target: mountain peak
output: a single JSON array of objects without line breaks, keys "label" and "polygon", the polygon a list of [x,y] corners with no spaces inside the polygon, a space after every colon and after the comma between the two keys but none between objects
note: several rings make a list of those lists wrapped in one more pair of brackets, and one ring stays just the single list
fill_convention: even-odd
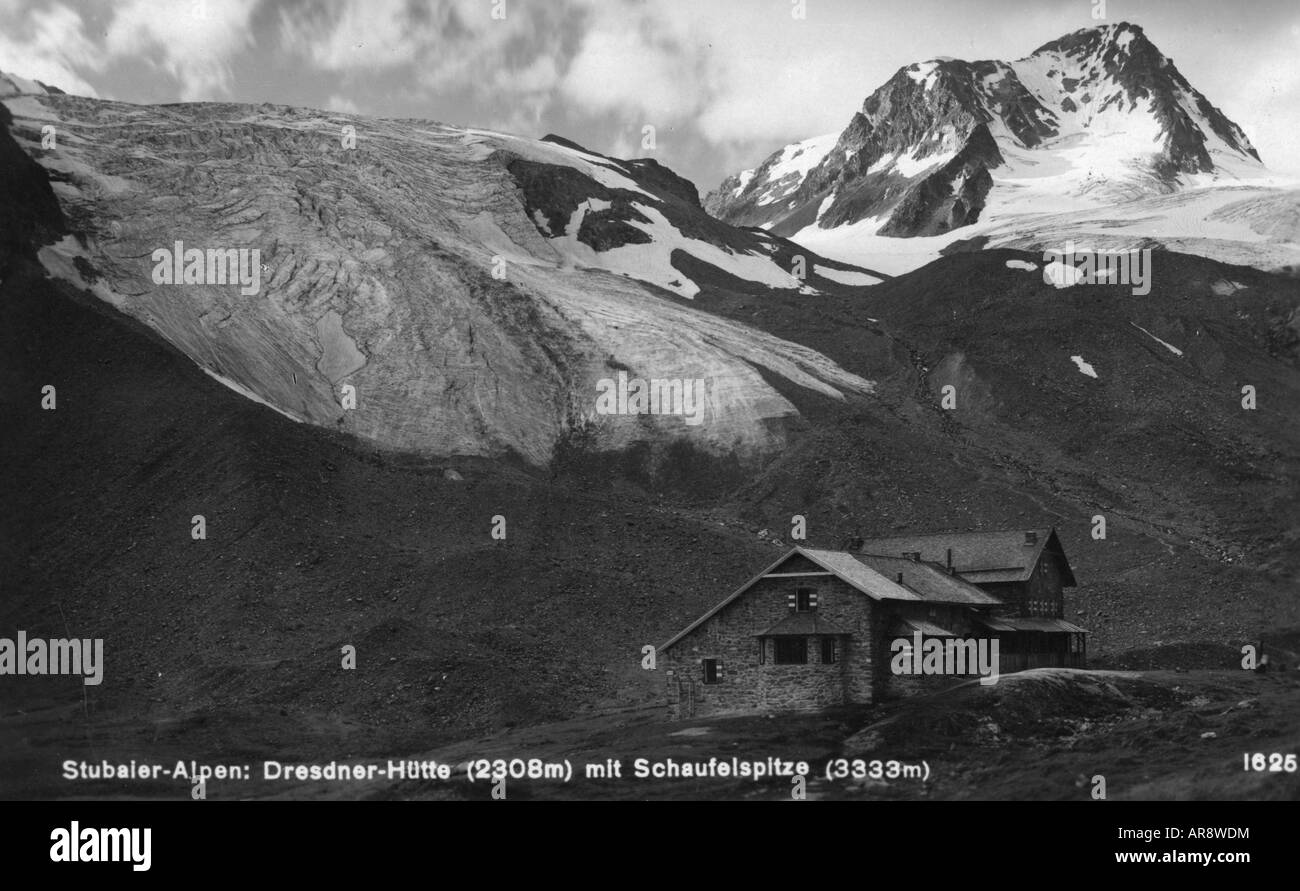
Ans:
[{"label": "mountain peak", "polygon": [[1117,54],[1138,55],[1152,52],[1159,57],[1159,51],[1146,35],[1142,26],[1127,22],[1121,22],[1081,29],[1051,41],[1039,47],[1030,57],[1050,53],[1058,53],[1071,56],[1090,55],[1095,54],[1101,58],[1109,58]]},{"label": "mountain peak", "polygon": [[[767,226],[774,234],[790,237],[809,227],[822,230],[870,221],[875,235],[935,235],[979,222],[996,182],[1011,183],[995,201],[1032,193],[1041,184],[1043,163],[1060,170],[1053,186],[1087,202],[1119,201],[1182,190],[1198,176],[1258,170],[1260,158],[1243,131],[1191,85],[1136,24],[1127,21],[1081,29],[1056,39],[1017,61],[968,61],[938,57],[904,66],[869,96],[836,140],[827,144],[814,163],[795,168],[780,162],[794,153],[799,144],[786,147],[756,168],[731,179],[706,199],[706,208],[730,223]],[[1087,151],[1088,162],[1079,164],[1079,151]]]}]

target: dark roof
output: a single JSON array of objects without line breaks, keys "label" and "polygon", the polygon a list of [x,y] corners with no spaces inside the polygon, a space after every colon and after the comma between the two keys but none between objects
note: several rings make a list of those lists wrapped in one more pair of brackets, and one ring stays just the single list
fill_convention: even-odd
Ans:
[{"label": "dark roof", "polygon": [[823,619],[814,611],[791,613],[755,637],[785,636],[832,635],[844,635],[849,633]]},{"label": "dark roof", "polygon": [[[954,594],[955,583],[947,586],[949,592],[935,594],[941,587],[934,579],[915,588],[906,583],[910,577],[905,573],[905,583],[901,585],[895,581],[896,575],[887,576],[871,566],[872,556],[845,552],[793,547],[660,647],[661,652],[674,645],[747,591],[760,580],[792,557],[799,555],[805,557],[862,593],[878,601],[897,601],[996,605],[1002,602],[977,589],[972,593],[964,586],[961,594]],[[923,570],[914,569],[913,573],[918,579]],[[931,569],[945,575],[944,570]],[[970,599],[978,596],[984,600]]]},{"label": "dark roof", "polygon": [[896,632],[908,633],[919,632],[926,637],[958,637],[955,633],[931,622],[916,618],[899,618],[891,628]]},{"label": "dark roof", "polygon": [[920,594],[896,583],[892,577],[884,576],[859,555],[847,552],[815,549],[799,549],[808,557],[863,593],[877,600],[891,600],[920,601],[924,599]]},{"label": "dark roof", "polygon": [[[1061,557],[1064,566],[1063,587],[1074,587],[1076,582],[1054,528],[974,532],[959,532],[874,538],[863,543],[860,553],[901,558],[906,553],[920,553],[920,560],[946,566],[950,549],[955,571],[968,581],[975,583],[1027,581],[1043,550],[1050,544]],[[1028,534],[1035,536],[1033,543],[1027,543]]]},{"label": "dark roof", "polygon": [[761,579],[794,556],[801,555],[837,576],[858,590],[874,599],[896,599],[916,601],[923,600],[920,596],[894,583],[848,553],[807,549],[796,546],[777,559],[660,647],[661,652],[674,645],[742,595]]},{"label": "dark roof", "polygon": [[901,573],[901,584],[919,595],[920,599],[934,603],[976,605],[999,605],[1001,601],[957,575],[951,575],[940,565],[898,557],[886,557],[870,555],[854,555],[857,559],[897,583]]},{"label": "dark roof", "polygon": [[992,630],[1001,631],[1032,631],[1054,633],[1089,633],[1084,629],[1061,619],[1038,617],[1011,617],[997,616],[981,618],[980,622]]}]

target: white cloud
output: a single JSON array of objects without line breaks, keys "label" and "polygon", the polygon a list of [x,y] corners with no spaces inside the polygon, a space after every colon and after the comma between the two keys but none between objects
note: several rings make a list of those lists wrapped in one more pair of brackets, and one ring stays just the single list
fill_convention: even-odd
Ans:
[{"label": "white cloud", "polygon": [[869,91],[863,88],[864,55],[855,43],[826,39],[843,31],[823,13],[821,23],[792,19],[789,5],[778,3],[756,4],[739,0],[712,0],[707,5],[690,0],[658,0],[654,4],[603,3],[593,9],[591,25],[560,86],[565,97],[590,112],[623,112],[622,121],[641,116],[653,124],[692,120],[703,138],[715,144],[749,141],[783,141],[843,128]]},{"label": "white cloud", "polygon": [[[763,74],[752,73],[739,58],[718,80],[718,86],[708,105],[702,110],[698,122],[702,135],[714,142],[742,140],[784,140],[792,137],[801,138],[844,129],[869,92],[859,87],[846,91],[836,91],[842,76],[836,63],[822,60],[795,60],[770,66]],[[762,89],[753,88],[756,83],[762,83]]]},{"label": "white cloud", "polygon": [[3,9],[6,30],[0,33],[0,67],[12,73],[56,87],[73,94],[97,98],[98,93],[76,68],[93,68],[98,55],[85,33],[84,22],[79,14],[63,4],[56,3],[45,9],[32,11],[26,21],[22,20],[17,7],[8,5]]},{"label": "white cloud", "polygon": [[694,111],[700,85],[691,83],[689,75],[694,66],[689,53],[676,45],[652,39],[646,32],[655,22],[647,15],[640,23],[649,27],[629,27],[627,22],[618,16],[602,19],[586,35],[566,74],[561,86],[566,97],[577,103],[587,112],[625,112],[624,118],[638,114],[661,122],[680,119]]},{"label": "white cloud", "polygon": [[449,0],[427,5],[398,0],[344,0],[304,19],[300,10],[280,13],[281,46],[322,70],[347,74],[372,73],[410,66],[412,75],[407,88],[431,92],[459,90],[533,94],[552,89],[559,79],[557,60],[547,44],[566,24],[567,10],[559,4],[528,5],[507,2],[505,19],[492,19],[493,4],[484,0]]},{"label": "white cloud", "polygon": [[303,19],[300,10],[281,12],[282,46],[302,55],[318,68],[330,71],[357,71],[376,70],[410,63],[418,58],[431,42],[436,42],[438,32],[415,20],[410,6],[403,0],[351,0],[335,7],[337,14],[311,20]]},{"label": "white cloud", "polygon": [[360,110],[357,104],[352,100],[346,97],[334,93],[327,100],[324,107],[328,110],[349,114],[359,114]]},{"label": "white cloud", "polygon": [[229,91],[231,80],[230,58],[254,43],[250,29],[250,18],[256,0],[129,0],[117,6],[105,40],[105,48],[112,57],[136,56],[147,59],[176,78],[180,85],[180,97],[185,101],[215,98]]},{"label": "white cloud", "polygon": [[542,54],[524,68],[515,70],[503,67],[497,69],[493,82],[494,89],[530,93],[548,92],[557,86],[561,77],[555,56],[550,54]]}]

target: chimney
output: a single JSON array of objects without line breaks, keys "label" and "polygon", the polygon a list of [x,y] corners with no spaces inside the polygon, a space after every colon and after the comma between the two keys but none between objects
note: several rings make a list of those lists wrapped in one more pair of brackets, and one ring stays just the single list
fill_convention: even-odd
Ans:
[{"label": "chimney", "polygon": [[1035,531],[1026,531],[1024,534],[1025,538],[1024,543],[1027,546],[1033,546],[1037,544],[1038,538],[1038,533]]},{"label": "chimney", "polygon": [[901,585],[903,581],[903,574],[901,571],[896,574],[896,582]]},{"label": "chimney", "polygon": [[946,554],[946,567],[951,575],[953,568],[952,549],[947,547]]},{"label": "chimney", "polygon": [[864,545],[864,540],[860,534],[856,534],[850,538],[847,549],[851,551],[859,551],[863,549]]}]

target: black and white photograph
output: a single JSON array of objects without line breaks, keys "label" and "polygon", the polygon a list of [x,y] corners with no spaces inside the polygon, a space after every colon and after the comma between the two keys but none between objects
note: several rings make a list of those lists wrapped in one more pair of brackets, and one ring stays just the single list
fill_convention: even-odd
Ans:
[{"label": "black and white photograph", "polygon": [[[156,802],[363,802],[946,802],[1076,803],[1067,810],[1114,818],[1087,843],[1100,863],[1155,856],[1231,873],[1263,831],[1235,819],[1123,820],[1128,803],[1290,803],[1300,796],[1300,9],[1285,0],[200,0],[0,0],[0,800],[121,807],[144,827]],[[49,863],[118,860],[149,870],[145,830],[120,836],[102,808],[94,820],[38,827]]]}]

